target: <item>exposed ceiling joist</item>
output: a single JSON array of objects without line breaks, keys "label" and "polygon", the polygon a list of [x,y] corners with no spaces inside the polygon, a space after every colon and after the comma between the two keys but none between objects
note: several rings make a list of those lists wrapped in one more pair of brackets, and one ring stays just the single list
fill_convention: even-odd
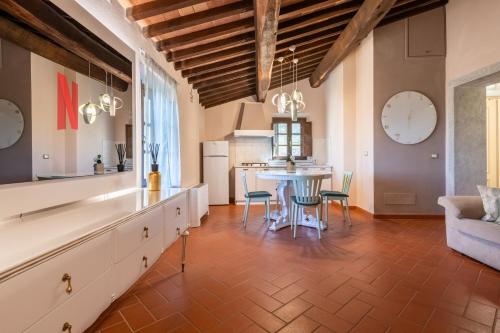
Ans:
[{"label": "exposed ceiling joist", "polygon": [[217,7],[204,11],[199,12],[169,20],[163,21],[149,25],[143,28],[143,34],[147,37],[153,37],[179,30],[190,28],[207,23],[226,18],[232,16],[246,13],[251,14],[253,11],[252,3],[247,1],[229,3],[228,5]]},{"label": "exposed ceiling joist", "polygon": [[366,0],[363,4],[325,56],[311,76],[310,83],[312,87],[318,87],[326,80],[329,74],[361,41],[364,38],[370,33],[389,11],[397,0]]},{"label": "exposed ceiling joist", "polygon": [[168,12],[184,8],[206,2],[206,0],[162,0],[158,1],[151,1],[140,4],[127,8],[126,12],[126,16],[131,20],[141,20]]}]

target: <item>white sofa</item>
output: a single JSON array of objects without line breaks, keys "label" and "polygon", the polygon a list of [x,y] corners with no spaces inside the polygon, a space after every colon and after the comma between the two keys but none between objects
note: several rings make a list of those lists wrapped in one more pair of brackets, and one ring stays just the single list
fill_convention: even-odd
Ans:
[{"label": "white sofa", "polygon": [[485,214],[482,201],[480,196],[451,196],[449,197],[440,197],[437,203],[446,209],[446,231],[447,243],[449,247],[461,253],[477,260],[500,271],[500,224],[480,220]]}]

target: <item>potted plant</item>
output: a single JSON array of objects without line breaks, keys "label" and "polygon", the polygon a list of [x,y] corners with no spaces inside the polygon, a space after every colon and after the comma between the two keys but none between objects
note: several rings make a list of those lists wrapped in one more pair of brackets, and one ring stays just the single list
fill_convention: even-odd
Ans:
[{"label": "potted plant", "polygon": [[161,188],[161,175],[159,171],[158,158],[159,149],[160,145],[151,143],[150,145],[149,143],[149,152],[150,150],[152,164],[151,165],[151,171],[148,176],[148,189],[151,191],[159,191]]},{"label": "potted plant", "polygon": [[105,174],[104,173],[104,165],[102,162],[102,156],[103,155],[99,154],[94,158],[94,163],[93,168],[94,166],[94,174],[99,175]]},{"label": "potted plant", "polygon": [[117,152],[119,164],[118,163],[117,167],[118,172],[123,172],[125,169],[126,149],[126,144],[121,143],[119,144],[115,144],[115,147]]}]

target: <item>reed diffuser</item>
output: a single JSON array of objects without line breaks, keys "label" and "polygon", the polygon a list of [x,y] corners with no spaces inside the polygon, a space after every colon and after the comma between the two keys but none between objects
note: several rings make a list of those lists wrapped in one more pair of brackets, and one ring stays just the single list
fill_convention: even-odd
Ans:
[{"label": "reed diffuser", "polygon": [[161,175],[159,171],[158,170],[159,167],[157,162],[158,160],[158,156],[160,145],[161,144],[151,144],[153,143],[149,144],[149,148],[151,156],[152,163],[151,166],[151,171],[148,176],[148,187],[149,191],[160,191],[161,187]]},{"label": "reed diffuser", "polygon": [[122,172],[125,170],[125,166],[126,152],[126,144],[121,143],[119,144],[115,144],[115,147],[117,152],[119,164],[118,163],[117,168],[118,172]]}]

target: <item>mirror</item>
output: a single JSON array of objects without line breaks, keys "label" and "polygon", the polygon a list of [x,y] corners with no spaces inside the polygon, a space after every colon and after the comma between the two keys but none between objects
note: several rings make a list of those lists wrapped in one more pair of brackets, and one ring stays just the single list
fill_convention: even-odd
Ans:
[{"label": "mirror", "polygon": [[21,112],[18,106],[8,100],[4,99],[0,99],[0,149],[8,148],[16,143],[20,138],[23,132],[24,128],[24,120]]},{"label": "mirror", "polygon": [[[133,163],[132,120],[132,89],[130,84],[122,90],[111,89],[111,75],[107,75],[107,83],[95,80],[86,74],[86,70],[77,72],[29,51],[14,43],[0,39],[0,184],[48,180],[106,174],[132,170]],[[97,109],[94,116],[81,106],[88,103],[93,104]],[[116,101],[115,108],[101,103],[102,97],[110,97],[102,102]]]}]

